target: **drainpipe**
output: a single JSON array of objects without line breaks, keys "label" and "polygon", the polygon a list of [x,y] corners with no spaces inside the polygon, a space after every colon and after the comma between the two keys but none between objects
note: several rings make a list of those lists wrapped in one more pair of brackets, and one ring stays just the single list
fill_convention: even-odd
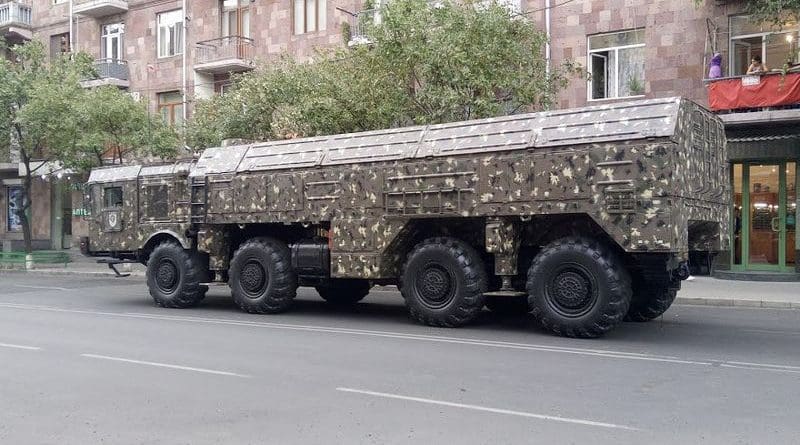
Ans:
[{"label": "drainpipe", "polygon": [[182,68],[182,86],[183,98],[182,96],[183,103],[182,112],[184,135],[185,137],[185,132],[187,116],[187,109],[188,105],[187,98],[187,72],[188,30],[188,20],[189,20],[187,8],[187,0],[182,0],[182,12],[184,16],[183,25],[184,30],[183,41]]},{"label": "drainpipe", "polygon": [[69,46],[70,52],[74,52],[74,31],[73,20],[74,16],[73,7],[73,0],[69,0]]},{"label": "drainpipe", "polygon": [[546,72],[549,76],[550,73],[551,59],[551,45],[550,41],[551,37],[551,0],[545,0],[545,17],[546,37],[547,39],[545,48],[546,68]]}]

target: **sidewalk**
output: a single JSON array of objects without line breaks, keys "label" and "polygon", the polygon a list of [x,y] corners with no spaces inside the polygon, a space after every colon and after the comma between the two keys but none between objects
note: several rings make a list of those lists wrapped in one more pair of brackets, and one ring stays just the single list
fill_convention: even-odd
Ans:
[{"label": "sidewalk", "polygon": [[[694,305],[740,307],[754,307],[792,309],[800,309],[800,282],[768,282],[721,280],[709,277],[696,277],[691,281],[684,281],[675,304]],[[73,261],[67,265],[39,265],[35,270],[29,271],[0,269],[0,273],[15,273],[86,276],[114,276],[113,272],[104,264],[98,264],[95,259],[82,256],[78,251],[70,252]],[[130,273],[132,279],[145,276],[145,266],[138,264],[118,265],[119,270],[124,273]]]}]

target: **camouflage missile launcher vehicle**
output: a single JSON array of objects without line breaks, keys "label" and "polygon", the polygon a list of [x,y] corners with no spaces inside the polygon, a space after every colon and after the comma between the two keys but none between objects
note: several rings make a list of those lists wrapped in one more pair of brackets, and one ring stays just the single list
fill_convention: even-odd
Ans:
[{"label": "camouflage missile launcher vehicle", "polygon": [[158,166],[121,166],[93,170],[87,185],[91,235],[82,241],[85,253],[113,262],[134,261],[146,264],[149,292],[159,306],[188,307],[200,303],[210,282],[227,282],[237,305],[250,313],[277,313],[289,308],[299,286],[314,286],[322,298],[336,305],[354,304],[366,296],[374,284],[393,284],[399,287],[412,318],[428,325],[452,327],[470,323],[482,309],[529,311],[542,326],[560,335],[583,337],[601,336],[625,319],[643,322],[666,312],[686,276],[690,249],[727,256],[729,190],[723,124],[704,108],[684,99],[668,98],[426,126],[207,149],[198,160]]}]

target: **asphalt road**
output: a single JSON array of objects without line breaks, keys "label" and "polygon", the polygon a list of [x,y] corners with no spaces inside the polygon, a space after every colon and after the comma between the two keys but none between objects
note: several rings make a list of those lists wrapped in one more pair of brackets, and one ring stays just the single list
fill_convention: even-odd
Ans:
[{"label": "asphalt road", "polygon": [[535,329],[526,317],[499,319],[487,311],[474,326],[449,331],[416,325],[407,319],[399,293],[374,292],[353,310],[338,310],[325,304],[312,290],[302,290],[292,312],[263,317],[238,312],[224,288],[214,289],[200,307],[183,311],[154,308],[141,278],[113,279],[0,274],[0,444],[349,444],[372,443],[529,444],[542,443],[617,444],[638,443],[800,444],[800,311],[675,306],[660,320],[645,324],[626,324],[599,340],[564,340]]}]

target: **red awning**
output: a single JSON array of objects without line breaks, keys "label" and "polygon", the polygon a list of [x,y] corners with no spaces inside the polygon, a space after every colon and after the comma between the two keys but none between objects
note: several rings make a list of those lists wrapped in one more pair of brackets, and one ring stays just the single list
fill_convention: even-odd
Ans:
[{"label": "red awning", "polygon": [[767,107],[800,104],[800,73],[789,73],[784,76],[778,73],[759,76],[748,76],[715,80],[708,83],[709,95],[709,107],[714,111]]}]

